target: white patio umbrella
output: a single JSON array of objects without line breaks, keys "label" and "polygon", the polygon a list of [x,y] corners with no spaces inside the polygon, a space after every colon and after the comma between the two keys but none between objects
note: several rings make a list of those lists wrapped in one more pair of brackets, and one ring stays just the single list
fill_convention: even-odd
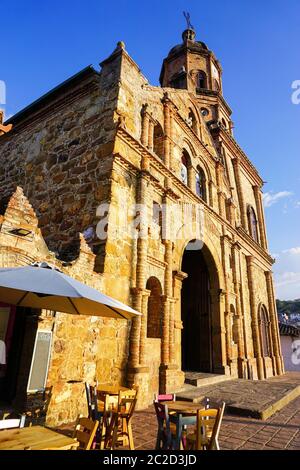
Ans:
[{"label": "white patio umbrella", "polygon": [[130,307],[66,275],[60,271],[47,265],[47,263],[42,263],[39,265],[35,265],[13,268],[4,268],[0,269],[0,301],[6,303],[24,307],[53,310],[60,312],[116,318],[123,318],[128,319],[136,315],[142,315]]}]

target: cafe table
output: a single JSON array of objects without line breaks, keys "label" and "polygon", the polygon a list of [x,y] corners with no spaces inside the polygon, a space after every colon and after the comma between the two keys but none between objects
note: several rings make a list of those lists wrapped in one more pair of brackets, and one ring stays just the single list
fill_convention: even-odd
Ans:
[{"label": "cafe table", "polygon": [[176,430],[175,449],[180,450],[181,446],[182,429],[184,425],[191,425],[196,424],[197,420],[197,411],[204,409],[203,404],[199,403],[195,403],[191,402],[178,400],[179,401],[166,401],[160,402],[164,405],[167,405],[169,412],[173,412],[169,415],[170,421],[176,424]]},{"label": "cafe table", "polygon": [[17,428],[0,431],[0,450],[68,450],[76,448],[79,446],[79,442],[74,439],[42,426],[30,426],[32,427]]},{"label": "cafe table", "polygon": [[119,395],[120,390],[121,391],[125,391],[129,390],[129,388],[118,385],[99,384],[97,386],[97,393],[102,393],[112,395]]},{"label": "cafe table", "polygon": [[117,410],[118,402],[118,396],[120,391],[126,391],[130,389],[124,386],[116,385],[102,384],[98,384],[97,387],[97,406],[100,413],[103,413],[104,401],[103,395],[109,395],[109,409],[112,410]]}]

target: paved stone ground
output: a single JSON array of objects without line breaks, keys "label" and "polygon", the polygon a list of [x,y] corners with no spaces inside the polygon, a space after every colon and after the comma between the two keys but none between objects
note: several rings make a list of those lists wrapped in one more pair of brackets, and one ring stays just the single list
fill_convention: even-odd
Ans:
[{"label": "paved stone ground", "polygon": [[[225,414],[222,425],[219,442],[222,450],[300,450],[300,396],[281,410],[265,421],[249,418]],[[153,406],[145,410],[136,412],[133,421],[134,441],[137,450],[151,450],[155,448],[157,424]]]},{"label": "paved stone ground", "polygon": [[209,397],[212,404],[218,404],[224,400],[228,411],[244,416],[264,419],[270,416],[294,399],[300,395],[300,372],[289,372],[283,376],[277,377],[262,381],[254,381],[237,379],[205,386],[198,388],[189,386],[187,390],[183,392],[177,393],[177,398],[201,403],[205,397]]},{"label": "paved stone ground", "polygon": [[[222,450],[300,450],[300,395],[266,420],[257,419],[245,416],[240,416],[232,414],[229,406],[225,412],[222,424],[219,441]],[[135,412],[133,419],[133,430],[135,446],[137,450],[151,450],[155,449],[157,424],[154,407],[152,406],[145,410]],[[247,393],[241,387],[239,397],[237,389],[234,399],[244,403],[249,407],[249,403],[257,407],[256,399],[262,402],[270,400],[274,391],[268,390],[268,384],[271,380],[277,390],[281,390],[287,387],[287,383],[292,384],[296,387],[300,384],[300,373],[288,373],[283,376],[274,378],[267,381],[255,383],[263,387],[259,389],[264,395],[260,397],[258,392],[258,388],[254,387],[255,393],[251,396],[249,387]],[[57,429],[66,434],[70,434],[70,430],[75,428],[73,424],[68,426],[63,426]],[[228,400],[230,400],[230,393],[226,391]],[[229,386],[232,382],[227,382],[223,385]],[[276,398],[281,398],[278,394]]]},{"label": "paved stone ground", "polygon": [[[300,397],[293,401],[283,409],[265,421],[252,418],[241,417],[233,415],[225,414],[222,424],[219,441],[221,450],[300,450]],[[136,412],[133,418],[133,431],[136,450],[154,450],[156,441],[157,423],[154,408],[150,406],[148,409]],[[56,430],[68,435],[71,435],[74,425],[62,426]]]}]

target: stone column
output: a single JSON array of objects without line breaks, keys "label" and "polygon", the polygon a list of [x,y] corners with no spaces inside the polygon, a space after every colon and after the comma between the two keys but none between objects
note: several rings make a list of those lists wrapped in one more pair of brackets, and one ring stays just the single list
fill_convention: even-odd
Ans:
[{"label": "stone column", "polygon": [[169,358],[170,364],[174,365],[176,364],[175,357],[175,304],[176,300],[174,298],[170,300],[170,305],[169,326],[169,330],[170,334],[169,341]]},{"label": "stone column", "polygon": [[213,181],[211,180],[209,180],[208,185],[208,200],[209,206],[213,208],[214,207],[213,198]]},{"label": "stone column", "polygon": [[226,219],[226,197],[222,190],[223,186],[222,180],[223,172],[223,166],[222,164],[219,160],[216,164],[216,179],[217,183],[218,199],[219,213],[222,218]]},{"label": "stone column", "polygon": [[172,171],[173,158],[174,142],[174,113],[176,112],[174,108],[174,107],[173,103],[172,106],[170,108],[170,130],[169,149],[169,167]]},{"label": "stone column", "polygon": [[227,362],[226,347],[226,330],[224,322],[224,292],[220,289],[210,289],[211,302],[212,334],[212,349],[213,371],[217,373],[222,373],[227,375],[230,373]]},{"label": "stone column", "polygon": [[146,302],[145,298],[147,291],[145,292],[148,241],[148,226],[146,205],[147,199],[147,191],[149,179],[149,162],[147,157],[143,157],[141,168],[137,183],[137,202],[140,206],[140,224],[137,245],[136,272],[136,286],[132,291],[134,308],[142,313],[142,317],[134,318],[132,322],[129,347],[129,357],[127,373],[127,382],[131,387],[134,383],[140,385],[137,408],[144,408],[149,402],[149,367],[141,366],[140,362],[145,360],[145,354],[146,324],[147,318],[145,314],[146,310]]},{"label": "stone column", "polygon": [[145,349],[145,345],[147,336],[147,326],[148,304],[148,300],[150,295],[150,291],[144,290],[142,294],[142,300],[141,311],[142,315],[141,322],[140,333],[139,362],[141,365],[145,365],[146,361]]},{"label": "stone column", "polygon": [[274,292],[273,290],[272,273],[271,271],[266,271],[265,274],[266,280],[266,284],[268,296],[269,311],[271,326],[271,334],[273,350],[275,358],[276,368],[277,375],[281,375],[284,371],[283,366],[283,360],[281,352],[280,337],[279,333],[277,312],[276,308]]},{"label": "stone column", "polygon": [[235,179],[236,184],[239,203],[240,206],[241,222],[242,227],[247,231],[248,231],[247,222],[246,207],[245,206],[244,197],[241,180],[240,169],[240,163],[238,158],[236,158],[232,160],[233,164]]},{"label": "stone column", "polygon": [[152,118],[153,117],[149,117],[148,134],[148,149],[151,151],[153,151],[154,147],[154,122]]},{"label": "stone column", "polygon": [[172,247],[173,243],[169,240],[164,240],[165,248],[165,261],[166,265],[165,272],[165,277],[164,290],[165,294],[163,302],[163,326],[162,349],[162,365],[169,365],[169,351],[170,343],[169,345],[170,331],[170,299],[172,296]]},{"label": "stone column", "polygon": [[174,271],[173,274],[174,298],[176,303],[175,304],[174,318],[175,336],[175,352],[174,350],[175,358],[175,362],[180,369],[182,364],[181,355],[181,334],[183,327],[181,316],[181,295],[182,283],[188,276],[187,274],[181,271]]},{"label": "stone column", "polygon": [[141,143],[146,147],[148,146],[149,130],[149,115],[147,111],[148,104],[145,104],[142,109],[142,114],[141,112],[142,117],[142,121],[141,138]]},{"label": "stone column", "polygon": [[139,290],[143,290],[146,284],[145,271],[147,263],[148,235],[147,205],[147,194],[149,179],[149,171],[148,173],[149,162],[147,157],[142,159],[142,169],[139,176],[137,196],[137,200],[139,205],[140,213],[140,224],[138,237],[137,244],[137,255],[136,278],[136,286]]},{"label": "stone column", "polygon": [[259,187],[260,186],[253,186],[254,193],[256,204],[258,220],[260,239],[261,246],[266,250],[268,249],[267,245],[267,241],[265,227],[264,215],[263,211],[262,200],[261,191]]},{"label": "stone column", "polygon": [[236,223],[235,214],[236,207],[235,205],[232,198],[228,198],[230,199],[227,201],[229,213],[229,221],[231,225],[231,226],[235,228],[235,221]]},{"label": "stone column", "polygon": [[239,377],[243,378],[245,374],[244,372],[245,354],[245,342],[243,333],[244,331],[244,316],[241,307],[240,284],[241,282],[239,274],[240,273],[239,266],[239,259],[240,261],[239,253],[240,247],[236,242],[232,247],[232,260],[233,276],[234,290],[236,297],[236,314],[238,318],[238,359]]},{"label": "stone column", "polygon": [[[138,367],[139,363],[139,359],[140,341],[141,321],[141,317],[134,317],[132,320],[130,336],[129,353],[129,361],[130,367]],[[142,308],[141,307],[141,302],[142,296],[138,289],[132,289],[133,299],[133,308],[141,313]]]},{"label": "stone column", "polygon": [[231,321],[229,301],[228,290],[227,272],[226,267],[226,244],[225,242],[226,238],[224,234],[221,239],[222,261],[222,265],[224,274],[225,286],[224,301],[225,299],[225,326],[226,334],[225,338],[226,348],[226,361],[229,366],[232,358],[232,336]]},{"label": "stone column", "polygon": [[259,379],[264,379],[264,367],[263,360],[261,352],[261,346],[259,326],[258,319],[258,306],[255,297],[254,269],[253,268],[253,256],[246,256],[247,263],[248,281],[250,301],[251,319],[252,331],[254,351],[254,355],[256,359],[257,365],[257,373]]},{"label": "stone column", "polygon": [[170,309],[169,302],[169,298],[165,296],[162,297],[163,311],[162,332],[162,352],[161,359],[162,365],[167,366],[169,363],[169,330],[170,324],[169,319]]},{"label": "stone column", "polygon": [[190,165],[187,170],[187,176],[188,184],[187,184],[190,189],[194,192],[196,192],[196,170]]},{"label": "stone column", "polygon": [[168,98],[166,93],[162,101],[164,108],[164,161],[165,165],[169,168],[170,164],[170,147],[171,125],[171,116],[170,105],[170,101]]}]

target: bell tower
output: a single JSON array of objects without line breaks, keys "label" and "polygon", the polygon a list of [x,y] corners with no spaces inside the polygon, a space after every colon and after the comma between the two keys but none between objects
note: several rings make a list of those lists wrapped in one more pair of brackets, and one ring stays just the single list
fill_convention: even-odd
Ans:
[{"label": "bell tower", "polygon": [[164,59],[160,76],[160,83],[162,87],[168,87],[187,90],[195,96],[202,114],[207,123],[211,125],[216,124],[221,125],[232,134],[231,110],[223,96],[222,73],[222,67],[212,51],[210,51],[205,43],[201,41],[196,41],[196,33],[189,23],[189,26],[182,34],[182,43],[175,46],[171,49],[167,57]]}]

